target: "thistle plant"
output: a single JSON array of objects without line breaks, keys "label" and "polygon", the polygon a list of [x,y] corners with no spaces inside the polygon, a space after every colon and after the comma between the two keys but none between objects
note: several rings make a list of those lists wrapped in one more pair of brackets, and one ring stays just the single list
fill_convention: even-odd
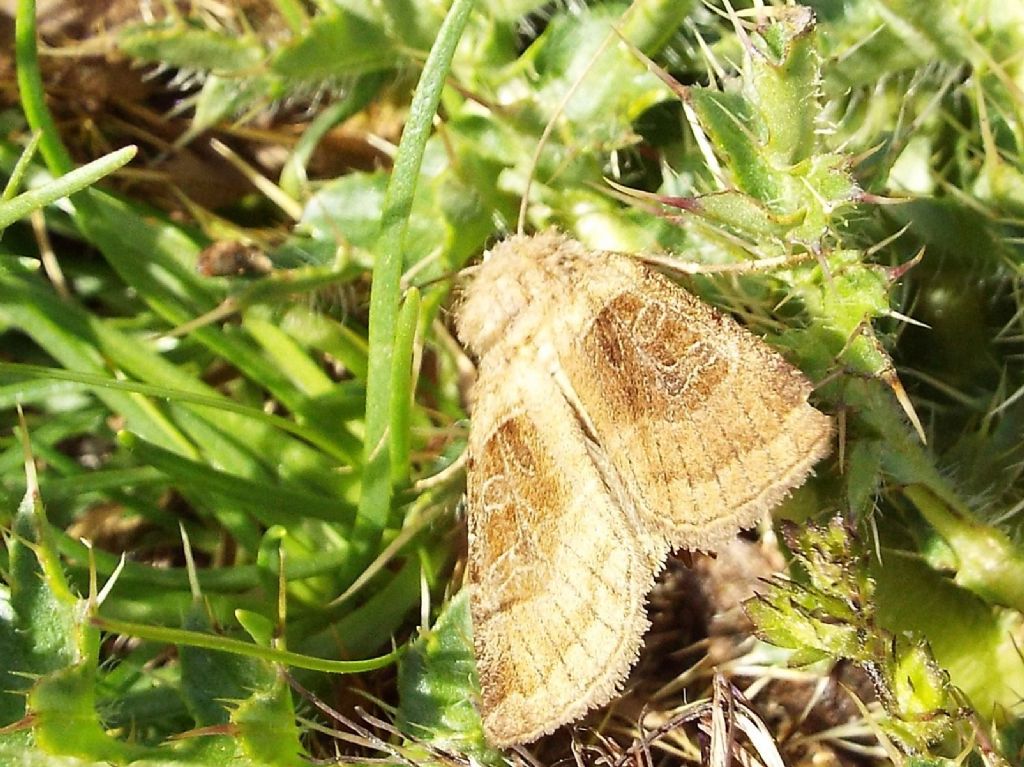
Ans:
[{"label": "thistle plant", "polygon": [[[340,745],[414,764],[465,756],[490,765],[505,759],[481,740],[465,595],[456,596],[466,362],[446,326],[454,274],[499,235],[516,227],[522,200],[528,228],[561,227],[591,247],[655,256],[688,287],[764,336],[816,382],[815,403],[836,417],[836,455],[776,515],[802,522],[841,516],[844,524],[783,529],[794,573],[747,606],[763,640],[787,649],[785,661],[822,669],[844,658],[871,670],[881,705],[864,708],[894,761],[935,765],[972,751],[989,765],[1019,757],[1022,623],[1020,322],[1021,18],[1013,3],[866,1],[749,8],[653,0],[550,7],[528,0],[493,3],[336,3],[161,7],[160,16],[112,31],[108,53],[175,76],[182,101],[166,119],[177,141],[139,148],[156,169],[170,146],[205,146],[210,128],[240,148],[243,123],[288,115],[304,128],[279,165],[245,170],[263,192],[213,212],[188,199],[170,216],[155,210],[122,180],[107,191],[84,188],[128,159],[126,150],[75,171],[68,115],[52,120],[36,51],[33,2],[18,0],[18,104],[4,105],[0,165],[9,181],[0,212],[0,422],[8,436],[0,438],[0,760],[75,760],[79,763],[296,764],[304,757],[333,758]],[[317,178],[315,149],[346,118],[401,115],[401,143],[373,142],[389,160],[379,169]],[[259,277],[199,275],[199,253],[219,238],[261,245],[275,269]],[[32,212],[56,244],[49,258],[21,219]],[[98,122],[114,144],[118,124]]]},{"label": "thistle plant", "polygon": [[812,523],[800,530],[792,523],[783,524],[786,543],[791,551],[798,579],[791,581],[775,579],[767,591],[744,606],[763,636],[770,642],[794,650],[793,663],[811,663],[822,659],[849,660],[864,668],[874,685],[886,716],[878,720],[878,726],[907,753],[927,753],[930,746],[948,737],[959,714],[955,691],[947,675],[937,664],[926,642],[906,635],[894,635],[880,625],[875,609],[875,584],[869,572],[867,555],[856,553],[857,545],[839,518],[824,526]]}]

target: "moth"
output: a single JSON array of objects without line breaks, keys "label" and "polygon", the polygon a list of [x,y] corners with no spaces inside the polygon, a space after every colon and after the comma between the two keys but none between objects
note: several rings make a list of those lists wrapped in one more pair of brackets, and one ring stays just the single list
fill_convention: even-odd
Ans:
[{"label": "moth", "polygon": [[508,238],[492,250],[465,291],[456,319],[457,334],[478,359],[478,377],[473,389],[467,487],[469,536],[468,580],[475,649],[482,693],[479,705],[487,737],[497,747],[530,742],[613,698],[636,660],[647,628],[645,600],[670,550],[713,550],[741,529],[752,526],[803,481],[830,449],[831,421],[806,402],[812,386],[803,375],[757,337],[639,261],[620,254],[593,251],[557,232]]}]

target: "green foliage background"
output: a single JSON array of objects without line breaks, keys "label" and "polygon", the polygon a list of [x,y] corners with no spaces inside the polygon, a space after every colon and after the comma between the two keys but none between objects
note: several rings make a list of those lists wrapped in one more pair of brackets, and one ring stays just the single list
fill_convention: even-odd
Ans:
[{"label": "green foliage background", "polygon": [[[1024,6],[978,0],[852,0],[750,9],[665,0],[593,3],[588,9],[532,2],[276,0],[261,22],[167,9],[159,20],[117,29],[116,49],[136,62],[200,75],[187,141],[295,98],[318,106],[270,190],[242,210],[201,212],[186,226],[126,193],[84,188],[130,159],[128,149],[77,171],[50,114],[38,68],[34,3],[19,0],[16,49],[20,107],[1,113],[0,167],[9,180],[0,213],[0,490],[0,727],[0,757],[15,763],[291,764],[322,747],[324,722],[309,703],[352,674],[399,663],[396,699],[384,701],[398,726],[386,743],[363,734],[365,747],[426,762],[438,746],[498,764],[480,733],[464,596],[449,600],[465,434],[465,360],[447,329],[453,274],[515,224],[524,195],[527,228],[560,227],[596,249],[662,253],[705,268],[685,286],[740,318],[817,381],[816,403],[839,423],[837,452],[778,514],[807,524],[786,535],[795,571],[748,608],[764,640],[792,650],[791,662],[850,660],[872,671],[884,707],[877,724],[895,760],[1020,759],[1024,589],[1020,268],[1024,201]],[[386,105],[405,115],[391,169],[312,179],[305,170],[315,147],[335,124]],[[195,270],[202,248],[219,239],[264,243],[276,270],[261,277],[205,277]],[[128,558],[85,545],[73,531],[106,507],[134,524]],[[57,268],[41,259],[23,217],[37,209],[57,243]],[[26,469],[24,443],[44,469],[37,482]],[[434,627],[409,635],[419,609]]]}]

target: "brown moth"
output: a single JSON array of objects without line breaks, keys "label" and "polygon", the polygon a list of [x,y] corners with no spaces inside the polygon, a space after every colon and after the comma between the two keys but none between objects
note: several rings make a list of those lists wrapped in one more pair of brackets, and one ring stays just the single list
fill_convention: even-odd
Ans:
[{"label": "brown moth", "polygon": [[594,252],[556,232],[512,237],[493,249],[468,287],[457,317],[458,334],[480,361],[473,395],[468,474],[469,554],[468,579],[476,656],[482,689],[481,712],[488,740],[499,746],[530,742],[612,699],[636,659],[648,624],[644,602],[668,553],[679,548],[712,551],[741,529],[752,526],[804,479],[830,448],[831,420],[806,403],[811,387],[806,378],[754,335],[635,259],[609,252]]}]

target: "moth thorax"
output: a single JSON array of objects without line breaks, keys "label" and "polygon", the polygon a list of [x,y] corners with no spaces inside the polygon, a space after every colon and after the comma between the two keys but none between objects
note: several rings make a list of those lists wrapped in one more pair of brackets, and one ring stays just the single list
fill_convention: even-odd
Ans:
[{"label": "moth thorax", "polygon": [[457,326],[460,339],[479,357],[500,340],[521,343],[532,337],[533,331],[547,319],[546,314],[553,306],[561,303],[565,286],[557,279],[567,255],[571,258],[578,257],[582,247],[551,230],[535,236],[515,235],[498,244],[485,256],[472,282],[466,290],[463,303],[458,312]]},{"label": "moth thorax", "polygon": [[492,262],[484,265],[471,286],[466,291],[463,303],[459,309],[456,323],[459,337],[477,356],[481,356],[496,343],[510,334],[519,318],[525,313],[530,302],[526,288],[514,272],[504,272],[491,268]]}]

